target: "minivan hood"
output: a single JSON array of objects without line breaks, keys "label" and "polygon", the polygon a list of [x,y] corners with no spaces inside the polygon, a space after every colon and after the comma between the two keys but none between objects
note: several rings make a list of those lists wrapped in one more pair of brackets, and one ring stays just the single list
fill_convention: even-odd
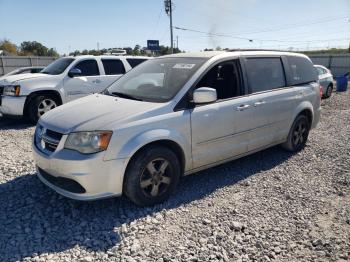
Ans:
[{"label": "minivan hood", "polygon": [[95,94],[79,99],[78,99],[58,107],[48,112],[40,118],[39,123],[43,125],[47,128],[52,129],[58,132],[65,134],[72,132],[84,131],[107,130],[111,130],[115,129],[115,126],[130,121],[139,119],[150,113],[161,108],[164,107],[164,104],[139,101],[110,96],[99,94]]},{"label": "minivan hood", "polygon": [[25,74],[20,74],[8,76],[1,79],[1,84],[11,84],[19,81],[36,78],[48,78],[51,76],[47,74],[37,73],[27,73]]}]

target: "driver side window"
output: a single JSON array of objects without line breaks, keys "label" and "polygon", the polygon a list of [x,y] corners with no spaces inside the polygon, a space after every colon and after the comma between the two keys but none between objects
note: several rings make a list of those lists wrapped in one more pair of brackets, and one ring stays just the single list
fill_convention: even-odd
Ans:
[{"label": "driver side window", "polygon": [[78,63],[78,64],[73,67],[79,69],[80,69],[82,73],[81,74],[80,76],[95,76],[100,75],[98,66],[96,60],[92,59],[88,60],[85,60]]},{"label": "driver side window", "polygon": [[198,83],[196,86],[196,89],[202,87],[208,87],[216,89],[217,95],[217,99],[220,100],[227,99],[243,95],[244,94],[241,75],[240,72],[239,60],[233,60],[229,61],[222,62],[216,65],[207,72]]}]

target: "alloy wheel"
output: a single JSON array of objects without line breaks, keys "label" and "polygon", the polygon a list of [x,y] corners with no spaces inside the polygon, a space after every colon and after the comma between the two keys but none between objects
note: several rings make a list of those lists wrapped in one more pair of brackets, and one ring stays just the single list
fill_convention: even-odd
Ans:
[{"label": "alloy wheel", "polygon": [[171,181],[171,173],[170,175],[171,170],[169,167],[169,161],[163,158],[158,158],[149,162],[143,170],[140,179],[140,186],[144,194],[149,197],[155,197],[163,195],[168,189],[170,185]]},{"label": "alloy wheel", "polygon": [[44,114],[49,111],[57,107],[57,105],[55,101],[51,99],[47,99],[42,100],[38,106],[38,116],[39,118]]},{"label": "alloy wheel", "polygon": [[300,146],[306,141],[308,133],[307,122],[302,119],[300,119],[295,126],[293,133],[292,140],[292,142],[295,147],[299,147]]}]

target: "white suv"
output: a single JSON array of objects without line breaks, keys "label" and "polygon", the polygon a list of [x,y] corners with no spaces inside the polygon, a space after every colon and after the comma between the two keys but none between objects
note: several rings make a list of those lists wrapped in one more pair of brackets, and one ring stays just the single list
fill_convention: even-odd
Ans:
[{"label": "white suv", "polygon": [[138,205],[151,205],[165,200],[177,185],[181,175],[187,175],[264,149],[279,144],[292,151],[301,150],[307,141],[309,130],[317,125],[320,115],[320,91],[316,72],[310,59],[304,55],[292,53],[260,51],[242,51],[238,52],[204,52],[192,54],[188,53],[166,56],[147,61],[126,74],[107,89],[104,94],[95,94],[62,106],[46,114],[39,120],[33,140],[33,149],[39,177],[44,183],[61,194],[74,199],[88,200],[120,195],[123,193]]},{"label": "white suv", "polygon": [[123,56],[79,56],[75,57],[63,57],[53,62],[37,74],[24,74],[9,76],[0,81],[0,113],[4,115],[20,116],[24,115],[28,116],[31,121],[36,123],[39,118],[48,111],[62,104],[87,95],[89,94],[101,92],[126,72],[149,58],[147,57]]}]

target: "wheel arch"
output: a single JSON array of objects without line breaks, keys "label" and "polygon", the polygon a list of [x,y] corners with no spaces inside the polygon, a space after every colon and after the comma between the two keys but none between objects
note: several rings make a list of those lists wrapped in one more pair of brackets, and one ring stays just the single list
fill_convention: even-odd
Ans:
[{"label": "wheel arch", "polygon": [[185,170],[186,163],[186,159],[184,151],[180,145],[176,142],[172,140],[168,139],[159,139],[161,140],[156,140],[145,144],[136,150],[128,161],[126,169],[127,170],[130,164],[137,154],[144,150],[145,150],[149,147],[154,146],[162,146],[167,148],[174,152],[178,158],[180,162],[181,166],[181,173],[183,174]]},{"label": "wheel arch", "polygon": [[310,126],[312,126],[313,120],[313,112],[308,108],[307,108],[303,110],[296,116],[303,115],[305,115],[307,117],[310,124]]},{"label": "wheel arch", "polygon": [[27,110],[30,103],[34,98],[40,95],[47,95],[54,96],[57,100],[60,106],[61,104],[62,106],[63,102],[61,95],[58,91],[54,90],[38,90],[40,91],[35,91],[29,94],[26,99],[23,110],[23,115],[27,114]]},{"label": "wheel arch", "polygon": [[314,126],[313,125],[314,119],[314,112],[313,105],[308,101],[304,101],[298,105],[294,111],[293,114],[292,120],[289,126],[289,131],[292,126],[293,123],[297,117],[298,116],[301,114],[302,114],[306,115],[310,123],[310,127]]}]

